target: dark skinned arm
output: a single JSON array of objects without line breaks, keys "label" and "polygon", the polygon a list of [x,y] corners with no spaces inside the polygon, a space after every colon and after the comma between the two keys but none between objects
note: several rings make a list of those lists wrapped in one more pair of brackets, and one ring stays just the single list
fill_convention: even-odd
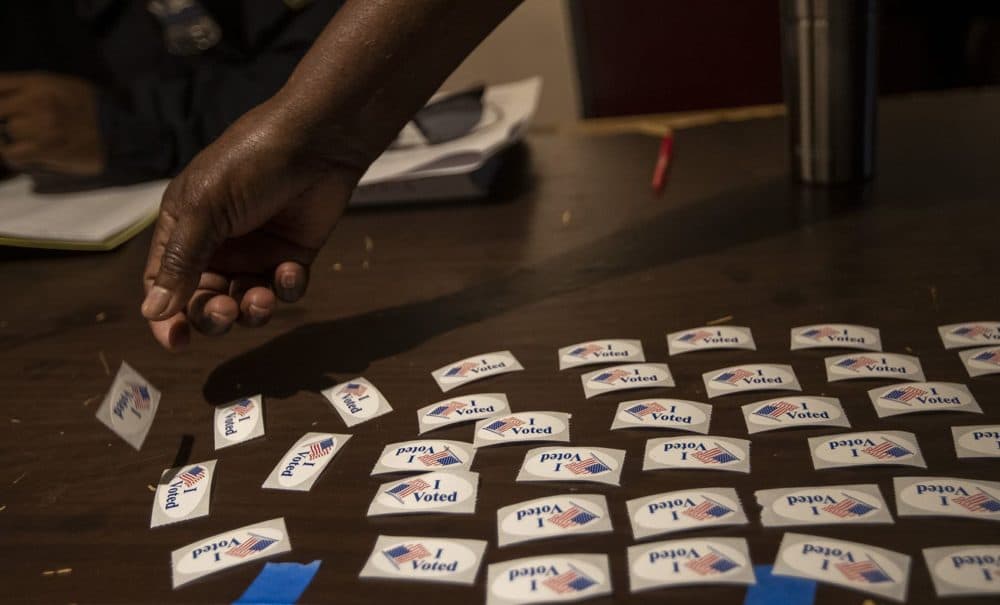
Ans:
[{"label": "dark skinned arm", "polygon": [[143,278],[146,296],[141,309],[158,341],[169,350],[179,349],[189,341],[190,327],[209,335],[224,334],[235,323],[253,327],[268,321],[278,301],[295,302],[305,293],[309,266],[337,222],[362,174],[465,56],[516,7],[520,0],[350,0],[334,17],[278,94],[241,117],[169,184],[163,200]]}]

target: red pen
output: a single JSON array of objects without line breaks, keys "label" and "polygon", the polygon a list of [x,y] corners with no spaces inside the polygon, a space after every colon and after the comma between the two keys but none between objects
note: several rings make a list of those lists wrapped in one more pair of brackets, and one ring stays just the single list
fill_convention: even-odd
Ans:
[{"label": "red pen", "polygon": [[655,193],[661,193],[667,180],[667,174],[671,159],[674,139],[672,130],[668,130],[662,139],[657,158],[652,179],[652,187]]}]

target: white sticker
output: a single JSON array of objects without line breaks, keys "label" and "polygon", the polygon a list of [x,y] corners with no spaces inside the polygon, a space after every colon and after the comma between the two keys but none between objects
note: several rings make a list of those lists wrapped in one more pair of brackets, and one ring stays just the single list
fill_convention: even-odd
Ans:
[{"label": "white sticker", "polygon": [[742,410],[749,434],[775,430],[808,426],[826,426],[851,427],[838,398],[803,396],[790,396],[762,401],[742,406]]},{"label": "white sticker", "polygon": [[510,413],[509,404],[506,395],[501,393],[490,393],[486,394],[475,394],[449,398],[421,408],[417,412],[419,434],[421,434],[447,426],[478,420],[501,414]]},{"label": "white sticker", "polygon": [[988,425],[958,426],[951,427],[957,458],[1000,457],[1000,424]]},{"label": "white sticker", "polygon": [[643,470],[666,469],[697,469],[730,471],[750,473],[750,462],[749,458],[750,444],[749,440],[712,436],[683,436],[681,437],[651,439],[646,442]]},{"label": "white sticker", "polygon": [[292,547],[283,517],[260,523],[246,526],[194,542],[172,552],[172,585],[174,589],[207,575],[242,564],[256,561],[291,551]]},{"label": "white sticker", "polygon": [[825,361],[827,378],[828,382],[857,379],[878,379],[924,381],[925,377],[919,360],[916,356],[888,353],[874,353],[872,354],[852,354],[827,357]]},{"label": "white sticker", "polygon": [[341,417],[347,426],[351,427],[391,412],[392,408],[380,391],[371,382],[361,377],[353,380],[335,385],[321,392]]},{"label": "white sticker", "polygon": [[295,491],[309,491],[325,469],[352,435],[309,432],[304,435],[290,448],[274,468],[263,484],[262,488]]},{"label": "white sticker", "polygon": [[867,432],[846,433],[809,438],[808,442],[813,463],[815,470],[852,466],[901,465],[927,468],[915,437],[912,433],[901,431],[871,431]]},{"label": "white sticker", "polygon": [[540,411],[538,412],[520,412],[488,418],[477,422],[475,428],[473,446],[477,448],[516,442],[535,442],[542,441],[569,442],[570,438],[569,424],[571,415],[564,412]]},{"label": "white sticker", "polygon": [[762,509],[761,524],[766,527],[809,525],[874,523],[894,523],[877,484],[854,484],[845,485],[783,488],[756,491],[755,496]]},{"label": "white sticker", "polygon": [[667,335],[669,355],[676,355],[693,351],[715,349],[734,349],[757,350],[749,327],[734,326],[704,326],[671,333]]},{"label": "white sticker", "polygon": [[1000,373],[1000,346],[988,346],[959,352],[959,356],[970,377]]},{"label": "white sticker", "polygon": [[476,504],[478,481],[478,473],[463,471],[437,471],[382,484],[374,496],[367,513],[369,517],[390,514],[435,513],[463,514],[474,513]]},{"label": "white sticker", "polygon": [[207,516],[210,511],[210,502],[216,459],[204,462],[163,470],[155,492],[150,524],[151,528]]},{"label": "white sticker", "polygon": [[1000,322],[992,321],[979,321],[944,325],[937,328],[945,349],[951,349],[980,346],[992,344],[1000,344]]},{"label": "white sticker", "polygon": [[734,488],[708,487],[662,493],[631,500],[626,503],[634,538],[638,540],[651,536],[708,527],[744,525],[749,522]]},{"label": "white sticker", "polygon": [[988,545],[957,545],[923,549],[923,554],[934,584],[937,596],[942,597],[958,595],[1000,595],[1000,544]]},{"label": "white sticker", "polygon": [[470,443],[444,440],[415,440],[390,444],[385,446],[379,459],[371,472],[372,476],[383,474],[398,473],[423,472],[443,469],[448,470],[469,470],[475,455],[475,450]]},{"label": "white sticker", "polygon": [[702,434],[708,434],[712,411],[711,406],[703,403],[676,399],[643,399],[620,402],[611,426],[611,430],[634,428],[670,429]]},{"label": "white sticker", "polygon": [[486,605],[506,605],[579,601],[612,593],[612,587],[608,556],[604,554],[561,554],[510,560],[489,565],[488,569]]},{"label": "white sticker", "polygon": [[443,393],[470,382],[510,372],[523,370],[523,367],[510,351],[497,351],[467,358],[442,367],[432,372],[432,376]]},{"label": "white sticker", "polygon": [[973,413],[982,413],[981,408],[967,387],[957,383],[933,382],[921,382],[917,383],[903,383],[869,390],[868,394],[879,418],[903,414],[939,411],[955,411]]},{"label": "white sticker", "polygon": [[373,550],[359,576],[363,578],[382,578],[409,581],[470,585],[474,584],[487,545],[486,541],[478,540],[426,537],[400,536],[379,536]]},{"label": "white sticker", "polygon": [[790,532],[784,534],[772,572],[774,575],[801,577],[852,589],[900,602],[905,601],[908,587],[910,557],[904,554],[864,544]]},{"label": "white sticker", "polygon": [[96,412],[96,418],[137,450],[141,449],[143,443],[150,429],[158,408],[161,395],[158,390],[126,363],[122,362],[110,389]]},{"label": "white sticker", "polygon": [[640,340],[623,339],[610,339],[608,340],[597,340],[584,342],[560,348],[558,352],[560,370],[582,366],[607,363],[640,362],[645,361],[644,351]]},{"label": "white sticker", "polygon": [[676,586],[698,584],[729,584],[752,585],[756,583],[747,542],[742,538],[692,538],[658,542],[628,547],[630,589],[632,593],[665,586]]},{"label": "white sticker", "polygon": [[817,324],[792,328],[790,349],[794,350],[814,348],[844,348],[874,351],[882,351],[882,346],[879,329],[873,327],[849,324]]},{"label": "white sticker", "polygon": [[781,390],[802,391],[794,371],[790,365],[774,364],[746,364],[721,369],[705,373],[702,376],[708,397],[713,398],[718,396],[749,391],[772,390]]},{"label": "white sticker", "polygon": [[263,436],[265,432],[262,396],[258,394],[252,397],[241,399],[229,404],[215,408],[214,418],[215,422],[214,441],[216,450],[235,445]]},{"label": "white sticker", "polygon": [[951,477],[894,477],[893,480],[898,516],[941,516],[1000,521],[1000,483]]},{"label": "white sticker", "polygon": [[574,494],[551,496],[522,502],[501,508],[497,513],[498,546],[502,547],[529,541],[575,535],[605,533],[613,531],[606,497],[598,494]]},{"label": "white sticker", "polygon": [[575,447],[557,446],[537,448],[527,451],[516,481],[521,482],[550,481],[566,481],[602,483],[617,486],[620,482],[620,478],[626,450],[592,447]]},{"label": "white sticker", "polygon": [[584,374],[581,377],[585,398],[589,398],[606,393],[633,389],[663,387],[674,387],[675,383],[667,364],[657,363],[639,363],[614,366]]}]

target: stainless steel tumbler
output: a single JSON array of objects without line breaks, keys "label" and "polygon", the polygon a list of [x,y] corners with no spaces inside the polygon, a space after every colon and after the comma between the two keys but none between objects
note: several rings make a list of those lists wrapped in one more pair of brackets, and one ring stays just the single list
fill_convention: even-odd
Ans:
[{"label": "stainless steel tumbler", "polygon": [[863,181],[872,177],[874,170],[877,86],[877,0],[781,0],[783,82],[788,118],[792,177],[806,183],[824,185]]}]

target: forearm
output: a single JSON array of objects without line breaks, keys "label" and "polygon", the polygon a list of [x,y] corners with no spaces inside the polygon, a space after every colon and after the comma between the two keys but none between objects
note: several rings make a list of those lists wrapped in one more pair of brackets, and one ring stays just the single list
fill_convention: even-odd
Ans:
[{"label": "forearm", "polygon": [[476,45],[519,4],[521,0],[349,0],[328,25],[275,100],[298,130],[314,139],[310,147],[322,149],[338,149],[349,157],[332,158],[363,166],[372,161],[392,140],[400,129]]}]

